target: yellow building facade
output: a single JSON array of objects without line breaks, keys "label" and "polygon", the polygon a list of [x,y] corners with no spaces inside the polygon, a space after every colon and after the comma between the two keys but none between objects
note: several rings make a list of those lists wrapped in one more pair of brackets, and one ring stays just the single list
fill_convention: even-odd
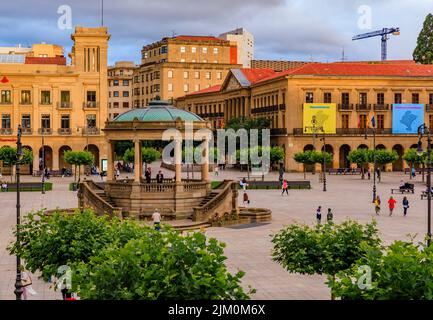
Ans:
[{"label": "yellow building facade", "polygon": [[386,170],[401,170],[408,167],[401,157],[407,149],[416,147],[418,139],[417,134],[393,134],[393,104],[422,104],[424,108],[424,122],[433,129],[433,67],[429,65],[418,65],[411,62],[397,61],[385,63],[311,63],[298,68],[275,73],[263,78],[251,77],[254,81],[242,84],[243,77],[238,75],[239,71],[247,73],[243,70],[232,70],[221,87],[216,87],[177,99],[177,106],[196,113],[208,120],[217,128],[223,118],[225,123],[233,117],[244,116],[255,118],[262,117],[269,119],[271,124],[271,144],[283,147],[286,153],[285,166],[288,171],[301,171],[303,166],[293,161],[293,155],[297,152],[314,149],[319,150],[325,148],[320,138],[324,135],[317,131],[318,135],[311,134],[304,126],[304,107],[305,103],[322,104],[335,104],[336,111],[335,120],[335,133],[325,135],[326,151],[333,153],[332,168],[346,168],[350,166],[347,156],[350,151],[360,148],[374,149],[371,119],[375,119],[376,147],[396,151],[401,158],[392,165],[387,165]]},{"label": "yellow building facade", "polygon": [[94,165],[100,167],[102,159],[107,157],[106,143],[101,130],[108,118],[107,109],[107,54],[109,35],[105,27],[93,28],[77,27],[71,37],[74,43],[70,55],[71,63],[67,66],[66,58],[60,55],[64,51],[53,45],[37,45],[33,51],[26,53],[24,57],[0,55],[0,112],[1,116],[0,145],[16,146],[16,137],[18,125],[22,126],[22,145],[33,151],[34,159],[33,164],[26,169],[27,173],[41,168],[42,145],[44,145],[46,167],[52,170],[59,170],[68,166],[62,158],[65,150],[88,150],[96,156]]}]

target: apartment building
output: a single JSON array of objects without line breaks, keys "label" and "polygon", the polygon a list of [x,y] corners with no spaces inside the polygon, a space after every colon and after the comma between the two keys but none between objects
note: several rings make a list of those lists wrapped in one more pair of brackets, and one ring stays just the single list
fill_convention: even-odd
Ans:
[{"label": "apartment building", "polygon": [[231,68],[240,67],[237,63],[237,49],[235,43],[210,36],[194,36],[181,35],[172,37],[167,37],[157,42],[142,47],[142,57],[140,67],[135,70],[133,82],[133,95],[134,107],[147,106],[150,101],[158,97],[164,100],[171,100],[189,93],[201,90],[222,83]]},{"label": "apartment building", "polygon": [[129,110],[133,107],[133,78],[134,72],[138,67],[131,61],[120,61],[115,63],[115,65],[108,68],[108,117],[110,121],[119,115]]},{"label": "apartment building", "polygon": [[253,35],[244,28],[238,28],[219,35],[219,38],[237,43],[237,51],[238,63],[242,64],[243,68],[258,68],[252,66],[251,63],[254,57],[254,39]]}]

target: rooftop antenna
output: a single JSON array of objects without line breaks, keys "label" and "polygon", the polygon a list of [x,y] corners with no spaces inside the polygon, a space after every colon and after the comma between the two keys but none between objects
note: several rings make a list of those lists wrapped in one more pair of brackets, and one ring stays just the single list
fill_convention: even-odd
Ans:
[{"label": "rooftop antenna", "polygon": [[172,30],[172,37],[175,37],[176,35],[176,34],[175,30]]},{"label": "rooftop antenna", "polygon": [[343,46],[342,51],[342,56],[341,61],[343,62],[347,60],[345,54],[345,50]]},{"label": "rooftop antenna", "polygon": [[102,0],[101,7],[102,5],[101,10],[101,21],[102,19],[101,23],[101,26],[104,26],[104,0]]}]

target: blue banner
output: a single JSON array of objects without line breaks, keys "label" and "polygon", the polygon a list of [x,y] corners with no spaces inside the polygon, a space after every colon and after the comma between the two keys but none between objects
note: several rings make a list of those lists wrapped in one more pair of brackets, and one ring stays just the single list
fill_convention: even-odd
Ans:
[{"label": "blue banner", "polygon": [[392,111],[392,134],[417,134],[418,127],[424,123],[424,104],[393,104]]}]

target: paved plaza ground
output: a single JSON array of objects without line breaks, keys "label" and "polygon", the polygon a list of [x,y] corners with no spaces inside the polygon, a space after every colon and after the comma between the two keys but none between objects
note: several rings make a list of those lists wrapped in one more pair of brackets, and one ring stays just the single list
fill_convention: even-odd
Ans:
[{"label": "paved plaza ground", "polygon": [[[272,210],[273,221],[265,224],[214,228],[207,229],[206,234],[226,243],[225,254],[228,258],[227,265],[232,272],[240,269],[246,272],[243,283],[257,289],[257,293],[253,295],[253,299],[330,299],[328,287],[324,284],[325,276],[306,276],[288,273],[279,265],[271,260],[271,236],[285,225],[298,221],[310,224],[315,223],[315,210],[320,204],[325,212],[328,207],[333,208],[335,222],[340,222],[349,218],[365,223],[376,217],[381,237],[386,243],[399,239],[408,239],[407,234],[418,234],[418,241],[425,234],[427,227],[427,200],[420,200],[420,193],[424,188],[419,175],[415,180],[415,194],[408,195],[410,206],[407,218],[403,216],[401,202],[403,195],[393,195],[397,201],[397,206],[392,217],[389,217],[386,202],[390,195],[390,188],[397,188],[401,179],[408,180],[408,176],[401,173],[383,173],[382,182],[378,184],[378,194],[382,200],[382,212],[380,216],[375,215],[372,203],[372,180],[361,180],[359,176],[327,176],[327,192],[322,192],[322,185],[318,180],[318,175],[307,174],[307,178],[312,184],[312,190],[291,190],[289,196],[282,197],[280,190],[249,190],[250,206],[268,208]],[[5,248],[13,241],[12,231],[15,221],[15,208],[16,198],[14,193],[0,193],[0,299],[14,299],[15,258],[9,255]],[[53,190],[43,195],[39,192],[22,193],[22,213],[43,208],[52,209],[77,207],[76,192],[68,191],[68,185],[73,178],[52,178]],[[50,290],[48,285],[33,276],[33,287],[39,293],[30,299],[60,299],[61,295]],[[231,179],[240,179],[245,173],[229,170],[220,172],[218,178],[211,174],[213,180]],[[304,179],[302,173],[285,174],[285,178],[292,180]],[[271,173],[266,176],[266,180],[278,180],[278,173]],[[34,177],[24,177],[24,181],[36,181]],[[173,174],[164,170],[166,177]],[[153,173],[158,168],[153,165]],[[242,206],[241,196],[238,203]]]}]

